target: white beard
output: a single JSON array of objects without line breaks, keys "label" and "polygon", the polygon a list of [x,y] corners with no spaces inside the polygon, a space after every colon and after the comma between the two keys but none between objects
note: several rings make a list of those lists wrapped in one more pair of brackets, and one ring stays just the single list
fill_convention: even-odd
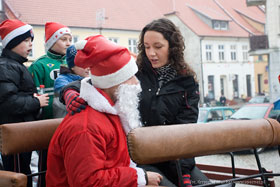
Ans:
[{"label": "white beard", "polygon": [[127,135],[130,130],[131,130],[135,128],[143,126],[142,125],[140,120],[140,116],[138,108],[139,102],[139,94],[142,90],[140,84],[134,85],[123,84],[118,87],[116,94],[117,101],[114,107],[116,109],[121,121],[123,129]]}]

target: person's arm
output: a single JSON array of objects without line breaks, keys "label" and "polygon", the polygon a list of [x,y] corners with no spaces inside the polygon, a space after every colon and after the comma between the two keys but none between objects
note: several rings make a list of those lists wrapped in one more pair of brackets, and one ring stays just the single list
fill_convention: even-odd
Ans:
[{"label": "person's arm", "polygon": [[72,82],[70,79],[63,75],[59,75],[57,78],[56,80],[55,78],[54,85],[54,92],[56,93],[60,93],[61,89],[65,86]]},{"label": "person's arm", "polygon": [[2,74],[0,78],[0,110],[6,111],[8,113],[18,115],[22,115],[27,114],[38,111],[40,107],[40,104],[39,99],[35,98],[32,94],[24,92],[19,91],[18,85],[20,85],[21,78],[20,76],[20,72],[18,72],[14,70],[9,69],[8,73]]},{"label": "person's arm", "polygon": [[80,90],[81,80],[77,80],[79,81],[74,81],[63,87],[60,92],[60,102],[66,105],[66,109],[69,114],[74,115],[75,113],[79,113],[80,111],[85,109],[87,105],[86,101],[79,97],[80,95]]},{"label": "person's arm", "polygon": [[74,81],[62,87],[62,89],[60,91],[59,98],[61,103],[65,104],[66,105],[68,104],[65,101],[65,95],[66,91],[70,90],[70,89],[75,91],[79,96],[81,84],[81,80],[76,80],[78,81]]}]

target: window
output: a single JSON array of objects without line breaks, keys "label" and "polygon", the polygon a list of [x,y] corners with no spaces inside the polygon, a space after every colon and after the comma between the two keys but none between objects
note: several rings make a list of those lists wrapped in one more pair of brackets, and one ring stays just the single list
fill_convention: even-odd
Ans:
[{"label": "window", "polygon": [[228,22],[226,21],[213,20],[212,23],[213,29],[218,30],[228,30]]},{"label": "window", "polygon": [[228,30],[228,28],[227,24],[228,26],[227,22],[223,21],[221,21],[221,28],[220,26],[221,30]]},{"label": "window", "polygon": [[117,44],[119,43],[119,39],[115,37],[109,37],[108,39],[113,42]]},{"label": "window", "polygon": [[233,111],[231,110],[224,110],[225,119],[229,119],[233,113]]},{"label": "window", "polygon": [[136,54],[137,52],[137,40],[135,39],[129,39],[128,42],[128,48],[131,52]]},{"label": "window", "polygon": [[3,10],[2,0],[0,0],[0,11],[4,11]]},{"label": "window", "polygon": [[215,99],[215,93],[214,90],[215,92],[214,87],[215,89],[214,82],[214,75],[209,75],[208,78],[208,98],[212,99],[211,100]]},{"label": "window", "polygon": [[224,61],[224,45],[218,45],[219,61]]},{"label": "window", "polygon": [[247,45],[243,45],[242,47],[242,51],[243,61],[248,61],[248,46]]},{"label": "window", "polygon": [[208,117],[207,121],[209,122],[210,121],[214,121],[223,120],[223,116],[222,111],[218,110],[211,110]]},{"label": "window", "polygon": [[236,56],[236,45],[231,45],[230,47],[230,51],[231,59],[232,61],[236,61],[237,57]]},{"label": "window", "polygon": [[212,45],[207,45],[205,46],[206,50],[206,61],[211,61],[212,59]]},{"label": "window", "polygon": [[219,21],[213,21],[213,28],[216,30],[220,30],[220,25]]},{"label": "window", "polygon": [[235,74],[233,76],[233,92],[234,98],[238,98],[239,96],[239,89],[238,76],[239,75]]},{"label": "window", "polygon": [[258,61],[260,62],[265,61],[263,59],[263,55],[258,55]]},{"label": "window", "polygon": [[79,36],[75,35],[73,37],[73,43],[74,43],[78,42]]}]

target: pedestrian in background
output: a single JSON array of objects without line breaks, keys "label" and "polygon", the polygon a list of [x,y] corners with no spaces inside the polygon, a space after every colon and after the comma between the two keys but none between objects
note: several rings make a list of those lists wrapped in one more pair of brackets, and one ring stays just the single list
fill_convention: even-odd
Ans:
[{"label": "pedestrian in background", "polygon": [[226,105],[226,98],[223,93],[222,93],[219,99],[221,105],[224,106]]},{"label": "pedestrian in background", "polygon": [[[0,59],[0,124],[33,121],[35,120],[41,107],[47,106],[49,99],[48,94],[37,95],[37,91],[31,75],[23,63],[28,60],[27,58],[32,49],[32,43],[34,36],[31,26],[18,20],[8,20],[3,21],[0,25],[0,33],[2,41],[3,50]],[[17,171],[26,174],[31,174],[30,166],[31,156],[31,152],[18,154],[16,160],[13,158],[16,156],[8,155],[9,156],[2,155],[4,169],[10,171],[14,171],[15,166],[21,169]],[[32,186],[32,181],[29,177],[28,182],[28,186]],[[16,166],[14,164],[18,158],[20,165]]]}]

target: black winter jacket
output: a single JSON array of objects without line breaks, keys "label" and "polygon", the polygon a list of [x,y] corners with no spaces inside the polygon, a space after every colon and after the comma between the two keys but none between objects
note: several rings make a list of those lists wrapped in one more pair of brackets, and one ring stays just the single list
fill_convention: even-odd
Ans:
[{"label": "black winter jacket", "polygon": [[160,88],[159,87],[157,76],[156,72],[154,71],[149,63],[145,63],[142,68],[136,75],[140,81],[142,89],[140,101],[140,112],[143,124],[147,126],[177,124],[181,124],[196,123],[198,116],[198,108],[199,96],[198,85],[192,76],[184,76],[180,75],[165,84]]},{"label": "black winter jacket", "polygon": [[37,92],[31,75],[23,64],[27,59],[7,49],[4,49],[0,58],[0,120],[0,124],[9,123],[20,122],[31,121],[35,120],[37,115],[40,108],[40,101],[32,95]]},{"label": "black winter jacket", "polygon": [[[141,120],[144,126],[166,125],[177,124],[181,124],[196,123],[198,117],[199,87],[192,76],[187,76],[179,75],[165,84],[163,84],[160,88],[159,85],[157,74],[153,69],[150,63],[144,61],[141,68],[136,75],[140,81],[142,90],[141,94],[140,103],[140,110]],[[178,178],[175,162],[171,161],[169,162],[165,162],[154,164],[153,165],[161,170],[174,184],[178,183]],[[181,168],[183,174],[190,174],[195,164],[194,158],[189,158],[187,159],[180,159]]]}]

